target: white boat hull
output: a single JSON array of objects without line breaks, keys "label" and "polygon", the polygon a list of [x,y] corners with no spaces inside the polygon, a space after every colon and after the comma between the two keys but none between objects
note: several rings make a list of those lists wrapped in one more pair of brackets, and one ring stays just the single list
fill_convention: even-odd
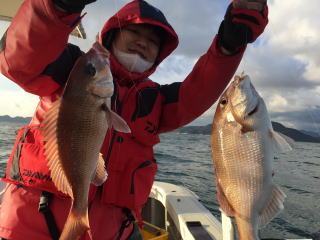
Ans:
[{"label": "white boat hull", "polygon": [[204,230],[210,235],[211,239],[223,240],[222,233],[222,224],[213,216],[211,212],[198,201],[199,197],[191,191],[183,187],[163,182],[159,182],[155,181],[150,194],[150,198],[159,201],[163,206],[165,210],[165,213],[159,213],[159,211],[153,209],[149,206],[147,211],[150,213],[146,220],[155,225],[159,224],[159,218],[162,218],[165,224],[160,221],[160,225],[163,225],[170,233],[169,229],[173,223],[183,240],[195,240],[195,238],[188,227],[188,223],[193,222],[200,222]]},{"label": "white boat hull", "polygon": [[[202,240],[206,239],[225,240],[236,240],[236,229],[235,229],[231,219],[221,211],[221,217],[222,223],[206,208],[198,201],[199,197],[191,191],[183,187],[163,182],[159,182],[155,181],[150,194],[150,198],[143,212],[145,220],[155,225],[166,229],[169,233],[169,240],[174,240],[178,239],[187,240]],[[202,233],[205,231],[209,238],[203,238],[201,234],[196,236],[188,226],[188,222],[197,222],[201,223]],[[179,237],[175,237],[178,235],[171,229],[176,229],[179,233]],[[311,239],[290,239],[293,240],[313,240]]]},{"label": "white boat hull", "polygon": [[[149,199],[142,213],[144,220],[169,232],[169,240],[208,240],[236,240],[233,225],[231,219],[221,212],[222,218],[222,223],[206,208],[198,201],[199,197],[193,192],[183,187],[168,183],[155,181],[150,194]],[[0,193],[5,189],[6,183],[1,181],[0,182]],[[313,240],[311,239],[290,239],[293,240]],[[0,205],[2,198],[2,194],[0,194]]]}]

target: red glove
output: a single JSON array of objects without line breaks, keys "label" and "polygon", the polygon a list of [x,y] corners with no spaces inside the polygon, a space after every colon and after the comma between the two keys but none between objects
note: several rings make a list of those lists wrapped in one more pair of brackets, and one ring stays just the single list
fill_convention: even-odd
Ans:
[{"label": "red glove", "polygon": [[264,30],[268,22],[268,8],[266,4],[262,11],[244,8],[239,8],[235,9],[231,3],[226,12],[224,19],[221,24],[219,29],[218,36],[218,44],[223,47],[227,50],[232,53],[236,53],[239,49],[239,48],[244,46],[248,43],[254,42],[261,34]]}]

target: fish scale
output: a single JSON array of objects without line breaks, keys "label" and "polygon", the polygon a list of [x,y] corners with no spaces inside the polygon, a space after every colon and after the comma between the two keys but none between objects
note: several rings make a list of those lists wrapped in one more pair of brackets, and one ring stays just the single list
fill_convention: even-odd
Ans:
[{"label": "fish scale", "polygon": [[283,203],[285,195],[277,186],[272,183],[272,163],[275,153],[275,149],[290,150],[290,146],[284,141],[278,141],[283,138],[273,131],[267,110],[263,100],[256,91],[251,82],[249,76],[236,76],[234,80],[222,95],[217,106],[213,122],[212,137],[212,154],[215,172],[218,196],[218,201],[221,208],[228,216],[234,217],[236,222],[240,240],[258,240],[258,229],[262,227],[270,221],[283,207]]},{"label": "fish scale", "polygon": [[[258,144],[256,144],[256,140],[248,137],[237,137],[235,133],[227,130],[225,135],[224,133],[223,142],[219,145],[223,145],[225,150],[227,151],[221,152],[221,156],[215,156],[220,159],[224,164],[224,168],[222,169],[217,168],[216,172],[218,176],[225,180],[218,182],[223,186],[224,181],[229,186],[228,190],[225,194],[235,201],[235,204],[239,204],[241,196],[241,189],[252,188],[256,189],[256,193],[260,191],[258,188],[259,184],[255,177],[260,175],[261,170],[256,168],[261,166],[262,158],[260,148],[262,147]],[[248,201],[253,200],[249,199],[255,196],[251,196],[246,195],[241,198],[247,198]],[[248,145],[251,145],[250,151],[248,151]],[[240,184],[241,188],[237,188],[239,185]],[[236,139],[240,139],[240,141],[236,141]],[[229,171],[225,171],[226,168]],[[230,205],[233,205],[232,201]]]},{"label": "fish scale", "polygon": [[131,132],[125,121],[108,107],[108,103],[113,93],[113,81],[110,69],[108,63],[108,52],[100,43],[96,42],[88,52],[77,60],[68,78],[65,89],[61,98],[54,102],[44,117],[43,123],[45,146],[45,156],[47,157],[52,179],[58,190],[69,196],[72,200],[72,205],[60,238],[60,240],[74,240],[79,238],[86,232],[91,236],[88,214],[88,197],[90,184],[101,185],[105,181],[107,176],[105,169],[104,160],[100,152],[101,147],[107,131],[108,127],[113,127],[118,131],[127,133]]}]

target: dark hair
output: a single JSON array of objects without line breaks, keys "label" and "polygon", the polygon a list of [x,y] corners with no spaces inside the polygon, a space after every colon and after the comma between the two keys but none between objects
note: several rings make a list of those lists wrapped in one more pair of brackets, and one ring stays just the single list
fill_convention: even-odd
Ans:
[{"label": "dark hair", "polygon": [[106,49],[111,50],[113,40],[117,30],[118,30],[118,28],[115,28],[111,29],[103,36],[102,43],[105,48],[106,46]]},{"label": "dark hair", "polygon": [[[110,29],[103,37],[102,43],[104,47],[105,47],[109,50],[111,50],[112,46],[112,43],[114,39],[115,35],[120,28],[112,28],[114,29]],[[160,44],[159,48],[160,50],[167,36],[167,32],[161,27],[156,25],[145,23],[141,23],[141,25],[149,26],[153,28],[155,32],[158,36],[160,39]]]}]

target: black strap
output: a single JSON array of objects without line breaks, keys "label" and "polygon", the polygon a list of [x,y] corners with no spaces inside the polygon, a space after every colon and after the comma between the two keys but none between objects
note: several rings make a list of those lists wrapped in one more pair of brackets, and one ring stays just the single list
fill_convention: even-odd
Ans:
[{"label": "black strap", "polygon": [[0,41],[0,52],[4,50],[5,50],[6,44],[6,39],[7,31],[6,31]]},{"label": "black strap", "polygon": [[26,139],[28,132],[29,134],[30,128],[28,127],[26,128],[25,128],[19,140],[19,144],[16,147],[16,149],[13,156],[12,164],[10,168],[10,178],[14,180],[19,182],[23,182],[23,181],[20,170],[20,160],[22,148],[23,147],[22,143],[24,143]]},{"label": "black strap", "polygon": [[44,216],[48,227],[48,229],[53,240],[59,240],[60,234],[56,222],[52,213],[49,206],[50,200],[50,199],[53,194],[45,191],[44,190],[41,194],[40,198],[38,211],[42,213],[43,213]]},{"label": "black strap", "polygon": [[130,210],[131,209],[125,208],[123,208],[123,211],[124,213],[127,217],[128,218],[124,220],[121,225],[117,239],[118,240],[120,240],[124,232],[125,228],[129,227],[131,223],[132,224],[135,220],[135,219]]}]

